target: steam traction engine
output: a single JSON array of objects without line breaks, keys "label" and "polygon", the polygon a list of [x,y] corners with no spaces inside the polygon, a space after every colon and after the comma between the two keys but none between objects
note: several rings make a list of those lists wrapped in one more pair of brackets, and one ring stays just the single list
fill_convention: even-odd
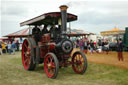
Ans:
[{"label": "steam traction engine", "polygon": [[[44,64],[44,69],[46,73],[46,75],[50,78],[56,78],[59,70],[59,68],[64,67],[68,67],[66,66],[72,65],[73,71],[79,74],[83,74],[86,71],[87,67],[87,60],[85,55],[83,52],[79,51],[73,52],[75,53],[71,55],[71,53],[73,49],[73,43],[69,38],[67,35],[67,22],[69,22],[77,20],[77,16],[66,12],[68,7],[65,5],[61,5],[60,8],[61,12],[53,12],[47,13],[31,19],[24,22],[20,23],[20,26],[29,25],[33,26],[38,27],[42,25],[52,26],[54,27],[49,28],[49,32],[47,32],[45,33],[42,29],[43,34],[40,32],[39,32],[35,34],[34,33],[28,36],[28,38],[24,40],[22,47],[22,62],[25,70],[34,70],[37,64],[45,63]],[[55,25],[58,25],[58,28],[55,27]],[[34,27],[33,29],[35,29]]]}]

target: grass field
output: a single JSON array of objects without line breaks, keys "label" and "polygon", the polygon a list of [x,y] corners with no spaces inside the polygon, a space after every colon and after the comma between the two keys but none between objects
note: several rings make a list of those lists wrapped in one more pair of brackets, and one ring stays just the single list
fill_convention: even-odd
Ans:
[{"label": "grass field", "polygon": [[[107,65],[108,64],[103,65],[99,63],[98,64],[93,61],[91,61],[91,58],[88,60],[88,68],[85,74],[83,75],[81,75],[74,73],[71,67],[72,66],[66,67],[68,68],[63,68],[59,69],[59,73],[57,77],[57,79],[53,79],[47,78],[47,77],[44,71],[43,66],[44,65],[40,65],[34,70],[36,71],[28,71],[24,70],[24,69],[21,62],[21,53],[19,52],[17,52],[16,55],[10,55],[6,54],[2,56],[0,54],[0,85],[128,85],[128,69],[126,68],[121,68],[113,66]],[[93,58],[94,55],[101,55],[103,56],[107,54],[95,54],[93,55],[87,54],[88,57],[91,57]]]}]

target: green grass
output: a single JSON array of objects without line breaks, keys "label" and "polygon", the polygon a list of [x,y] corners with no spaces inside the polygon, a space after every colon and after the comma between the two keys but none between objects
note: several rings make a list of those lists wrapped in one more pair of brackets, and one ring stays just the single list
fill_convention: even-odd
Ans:
[{"label": "green grass", "polygon": [[59,69],[59,73],[56,79],[51,79],[47,77],[44,71],[43,66],[42,64],[36,67],[35,71],[28,71],[24,70],[24,69],[21,62],[20,52],[18,53],[15,54],[17,55],[8,55],[0,56],[0,85],[128,85],[128,69],[123,69],[111,66],[103,65],[96,64],[92,63],[89,62],[87,71],[86,72],[84,75],[81,75],[74,73],[71,67],[72,66],[66,67],[68,68],[63,68]]}]

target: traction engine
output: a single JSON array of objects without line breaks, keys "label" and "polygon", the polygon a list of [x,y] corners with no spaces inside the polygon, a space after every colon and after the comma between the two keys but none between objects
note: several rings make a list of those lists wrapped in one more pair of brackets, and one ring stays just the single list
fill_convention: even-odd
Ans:
[{"label": "traction engine", "polygon": [[[43,25],[49,25],[54,27],[49,28],[49,31],[45,33],[42,29],[43,33],[39,32],[36,34],[32,34],[27,37],[24,41],[22,47],[22,61],[24,69],[29,70],[34,70],[37,65],[42,63],[44,64],[44,68],[46,75],[50,78],[56,78],[58,74],[59,68],[64,67],[68,67],[66,66],[72,65],[73,71],[79,74],[83,74],[86,71],[87,67],[87,61],[86,57],[84,53],[80,51],[75,51],[77,52],[72,53],[73,49],[73,43],[67,35],[67,22],[69,22],[77,20],[77,16],[66,12],[68,7],[65,5],[61,5],[60,8],[61,12],[52,12],[41,15],[31,19],[24,22],[20,23],[21,26],[27,25],[31,26],[30,25],[39,27]],[[54,26],[58,25],[58,28]]]}]

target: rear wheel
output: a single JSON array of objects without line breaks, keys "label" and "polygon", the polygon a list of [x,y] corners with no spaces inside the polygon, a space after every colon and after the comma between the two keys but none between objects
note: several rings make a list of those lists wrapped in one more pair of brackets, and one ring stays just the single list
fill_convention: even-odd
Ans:
[{"label": "rear wheel", "polygon": [[34,51],[34,47],[33,49],[29,39],[25,39],[22,46],[22,63],[24,67],[24,69],[29,70],[34,70],[36,66],[36,63],[35,65],[33,61],[34,57],[34,53],[33,55]]},{"label": "rear wheel", "polygon": [[59,63],[57,58],[55,54],[53,53],[49,53],[45,56],[44,63],[44,69],[46,73],[49,78],[53,78],[53,79],[57,77],[58,72],[59,68]]},{"label": "rear wheel", "polygon": [[74,53],[72,59],[72,67],[74,71],[75,72],[79,74],[82,74],[86,71],[87,67],[87,61],[86,57],[84,53],[80,51],[78,51]]}]

